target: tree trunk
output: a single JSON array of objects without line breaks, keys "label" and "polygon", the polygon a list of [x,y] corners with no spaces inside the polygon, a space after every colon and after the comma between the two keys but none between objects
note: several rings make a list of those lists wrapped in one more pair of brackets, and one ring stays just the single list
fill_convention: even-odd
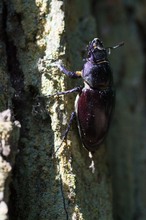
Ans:
[{"label": "tree trunk", "polygon": [[[7,219],[14,220],[88,220],[125,220],[146,219],[146,205],[145,184],[146,180],[145,165],[146,156],[144,144],[145,136],[145,77],[145,36],[146,32],[144,19],[145,11],[145,3],[133,3],[118,1],[108,1],[82,0],[66,1],[52,0],[48,1],[38,0],[34,1],[2,0],[0,4],[0,46],[1,60],[0,64],[1,78],[0,110],[11,109],[16,120],[20,121],[21,129],[17,156],[15,162],[11,183],[6,185],[6,189],[10,188],[8,207],[8,212],[1,220]],[[50,65],[53,60],[62,60],[69,70],[81,70],[83,63],[83,54],[87,44],[95,37],[100,37],[106,46],[116,45],[119,41],[125,41],[125,46],[113,51],[110,57],[117,91],[117,98],[115,111],[108,138],[94,155],[95,169],[94,174],[89,167],[91,163],[88,153],[82,146],[78,133],[76,123],[74,123],[66,141],[59,147],[62,141],[62,137],[67,127],[71,113],[74,109],[75,94],[57,97],[49,97],[48,95],[67,90],[83,83],[82,81],[69,79],[56,68]]]}]

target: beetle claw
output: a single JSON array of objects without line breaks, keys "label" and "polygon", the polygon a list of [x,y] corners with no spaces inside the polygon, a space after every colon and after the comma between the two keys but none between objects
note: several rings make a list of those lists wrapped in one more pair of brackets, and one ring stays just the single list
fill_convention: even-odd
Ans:
[{"label": "beetle claw", "polygon": [[58,67],[60,70],[61,72],[62,70],[63,65],[62,60],[58,60],[54,62],[49,65],[53,67]]},{"label": "beetle claw", "polygon": [[89,158],[91,158],[91,165],[89,167],[92,171],[93,174],[95,171],[95,166],[93,158],[93,156],[92,152],[89,151]]},{"label": "beetle claw", "polygon": [[93,160],[92,159],[91,164],[89,167],[92,171],[93,174],[95,171],[95,165]]},{"label": "beetle claw", "polygon": [[95,166],[93,158],[93,156],[92,152],[89,152],[89,158],[91,158],[91,165],[89,167],[92,171],[93,174],[95,171]]}]

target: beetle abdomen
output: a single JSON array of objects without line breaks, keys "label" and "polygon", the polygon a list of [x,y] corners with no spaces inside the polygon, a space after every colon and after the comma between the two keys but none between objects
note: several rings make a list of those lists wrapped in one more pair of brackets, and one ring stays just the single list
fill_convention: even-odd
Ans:
[{"label": "beetle abdomen", "polygon": [[87,150],[92,152],[96,151],[98,147],[104,139],[107,133],[110,121],[111,115],[114,99],[114,94],[110,92],[104,92],[97,90],[89,88],[90,89],[84,88],[81,93],[78,97],[76,101],[76,111],[79,129],[82,141],[84,146]]}]

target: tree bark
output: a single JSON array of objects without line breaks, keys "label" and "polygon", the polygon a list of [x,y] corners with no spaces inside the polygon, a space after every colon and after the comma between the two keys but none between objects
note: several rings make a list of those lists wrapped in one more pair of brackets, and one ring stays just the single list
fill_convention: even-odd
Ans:
[{"label": "tree bark", "polygon": [[8,206],[10,190],[9,188],[11,180],[11,173],[13,166],[15,162],[15,157],[18,151],[17,148],[18,144],[20,127],[20,123],[17,121],[13,121],[10,109],[8,109],[0,113],[0,219],[2,220],[6,220],[8,216]]},{"label": "tree bark", "polygon": [[[146,207],[145,184],[146,180],[145,167],[145,109],[145,39],[144,6],[144,2],[132,4],[120,1],[98,1],[82,0],[66,1],[52,0],[48,1],[38,0],[23,1],[17,0],[1,0],[0,5],[0,51],[1,55],[0,68],[1,79],[0,110],[11,109],[16,120],[20,121],[21,127],[19,146],[19,152],[16,158],[10,187],[9,202],[7,201],[9,211],[6,218],[1,219],[20,220],[66,220],[70,219],[75,220],[110,220],[114,219],[123,220],[146,219]],[[50,65],[53,60],[62,60],[69,70],[82,70],[84,49],[88,43],[95,37],[100,37],[106,46],[111,46],[125,40],[125,47],[112,51],[110,58],[117,91],[117,98],[115,112],[109,135],[106,141],[94,155],[95,169],[94,174],[89,167],[91,163],[88,153],[83,147],[78,134],[76,123],[74,123],[66,140],[57,151],[61,143],[63,134],[67,127],[71,113],[74,109],[75,94],[57,97],[47,96],[59,91],[64,91],[84,83],[80,80],[72,80],[63,75],[58,69]]]},{"label": "tree bark", "polygon": [[111,170],[113,186],[113,201],[114,219],[123,220],[131,220],[138,219],[142,220],[146,219],[146,191],[145,187],[146,183],[145,160],[146,159],[145,136],[146,119],[145,112],[146,105],[145,98],[146,63],[145,65],[146,47],[145,40],[146,32],[145,21],[146,5],[145,1],[139,2],[140,1],[133,2],[125,1],[124,3],[121,1],[109,1],[104,0],[103,2],[94,1],[94,13],[98,25],[98,29],[103,38],[103,40],[109,44],[120,41],[125,41],[125,47],[113,52],[113,55],[111,56],[115,82],[117,92],[115,114],[108,141],[108,146],[111,164]]}]

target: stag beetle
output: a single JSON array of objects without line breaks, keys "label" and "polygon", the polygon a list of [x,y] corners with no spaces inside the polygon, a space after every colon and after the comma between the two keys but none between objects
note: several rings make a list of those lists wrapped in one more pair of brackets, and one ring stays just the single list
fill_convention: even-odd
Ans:
[{"label": "stag beetle", "polygon": [[82,78],[84,82],[84,87],[77,87],[67,91],[61,92],[56,93],[52,95],[60,95],[67,94],[75,92],[78,92],[75,103],[75,110],[72,114],[66,131],[63,140],[63,142],[66,138],[73,120],[76,115],[78,126],[79,132],[83,145],[89,152],[94,153],[98,148],[105,138],[107,134],[109,127],[111,119],[112,111],[114,106],[115,100],[115,91],[113,83],[113,77],[109,62],[107,57],[110,53],[110,49],[114,49],[119,47],[123,45],[123,42],[113,47],[109,47],[105,48],[101,40],[97,38],[94,38],[87,47],[87,57],[84,64],[82,71],[78,71],[74,72],[69,71],[59,62],[54,62],[53,66],[57,66],[63,73],[71,78]]}]

